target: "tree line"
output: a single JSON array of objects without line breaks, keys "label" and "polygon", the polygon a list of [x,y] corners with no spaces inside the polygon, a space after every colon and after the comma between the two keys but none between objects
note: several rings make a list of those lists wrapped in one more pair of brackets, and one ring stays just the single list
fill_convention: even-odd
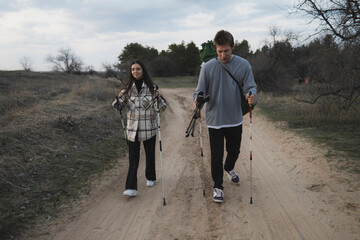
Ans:
[{"label": "tree line", "polygon": [[[294,85],[305,85],[310,87],[300,89],[304,91],[297,99],[298,101],[313,104],[322,104],[322,111],[331,115],[335,112],[339,115],[353,108],[360,95],[360,5],[358,0],[329,0],[325,1],[299,0],[294,4],[294,12],[302,14],[311,21],[318,20],[320,23],[316,32],[307,43],[298,44],[297,36],[290,32],[282,31],[276,27],[272,27],[269,32],[271,40],[267,42],[259,49],[252,51],[247,40],[235,41],[233,53],[248,60],[252,66],[255,79],[259,91],[270,92],[281,94],[287,93],[293,89]],[[119,63],[115,66],[120,69],[134,58],[142,59],[147,65],[151,73],[155,76],[198,75],[200,68],[200,49],[192,42],[187,44],[183,42],[179,44],[170,44],[168,50],[159,52],[152,47],[143,46],[138,43],[132,43],[127,45],[118,57]]]},{"label": "tree line", "polygon": [[[297,0],[293,9],[296,14],[302,14],[311,22],[315,20],[319,21],[317,32],[312,35],[306,43],[299,43],[296,36],[290,32],[282,31],[276,27],[272,27],[269,33],[271,40],[267,42],[259,49],[253,52],[247,40],[235,41],[233,53],[247,59],[252,66],[255,79],[259,91],[270,92],[282,94],[290,91],[295,84],[312,85],[298,100],[304,102],[312,104],[323,104],[325,110],[336,107],[339,113],[350,109],[360,96],[360,9],[358,0],[329,0],[325,1],[305,0]],[[117,64],[103,64],[106,77],[117,77],[122,81],[126,81],[129,63],[135,59],[140,59],[145,63],[152,76],[162,77],[177,76],[193,76],[199,74],[201,63],[200,50],[192,41],[187,44],[183,41],[179,44],[170,44],[167,50],[159,51],[153,47],[144,46],[139,43],[133,43],[127,44],[119,55]],[[54,65],[54,70],[70,73],[83,71],[84,63],[69,49],[61,49],[56,56],[49,55],[46,60]],[[29,69],[29,59],[23,57],[24,69]],[[90,73],[95,72],[93,67],[89,66],[84,69]]]},{"label": "tree line", "polygon": [[[152,47],[142,45],[138,43],[131,43],[126,45],[121,53],[118,57],[119,63],[114,66],[118,69],[126,70],[128,66],[134,59],[138,59],[144,62],[152,76],[160,77],[181,76],[193,76],[198,74],[201,66],[200,50],[193,41],[187,44],[183,41],[179,44],[174,43],[169,45],[167,50],[158,51],[158,50]],[[243,52],[248,55],[250,47],[247,41],[243,40],[240,44],[237,40],[235,46],[234,53],[241,53]]]}]

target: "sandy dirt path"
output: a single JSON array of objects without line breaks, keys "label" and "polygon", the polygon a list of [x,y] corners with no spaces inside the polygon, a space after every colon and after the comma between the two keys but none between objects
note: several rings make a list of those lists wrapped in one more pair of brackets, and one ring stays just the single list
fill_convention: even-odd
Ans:
[{"label": "sandy dirt path", "polygon": [[50,224],[47,231],[35,239],[77,240],[160,239],[295,239],[360,239],[360,201],[359,180],[352,176],[337,173],[329,168],[323,156],[326,150],[292,133],[280,130],[264,118],[254,112],[253,127],[253,204],[249,204],[250,197],[249,182],[249,119],[246,115],[243,131],[241,153],[235,168],[240,177],[241,185],[234,185],[224,176],[225,201],[219,204],[212,201],[212,181],[210,173],[210,153],[207,130],[203,121],[204,163],[204,170],[201,164],[198,121],[194,137],[185,138],[185,131],[192,115],[191,108],[192,89],[164,89],[163,92],[169,103],[169,108],[163,113],[161,129],[163,145],[164,178],[166,206],[163,205],[160,161],[157,157],[157,181],[154,187],[146,187],[144,154],[142,149],[138,178],[138,197],[129,198],[122,195],[127,171],[127,158],[119,159],[121,163],[115,174],[100,185],[86,200],[81,207],[72,211],[63,221],[57,220]]}]

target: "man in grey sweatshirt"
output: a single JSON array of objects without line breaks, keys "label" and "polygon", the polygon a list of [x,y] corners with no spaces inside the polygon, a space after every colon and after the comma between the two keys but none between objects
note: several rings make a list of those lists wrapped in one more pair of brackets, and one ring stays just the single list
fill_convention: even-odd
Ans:
[{"label": "man in grey sweatshirt", "polygon": [[[227,31],[221,30],[215,35],[214,42],[218,57],[210,60],[203,65],[200,73],[197,87],[193,98],[196,103],[197,95],[201,91],[205,96],[209,95],[209,100],[206,105],[206,121],[209,131],[211,154],[211,172],[214,183],[213,201],[218,202],[222,202],[224,198],[223,185],[223,171],[225,171],[233,183],[239,184],[239,178],[234,169],[240,150],[242,130],[243,116],[241,108],[241,93],[238,85],[221,64],[225,65],[240,83],[244,94],[249,104],[256,105],[257,88],[254,79],[251,66],[248,61],[238,56],[232,54],[234,47],[234,40],[232,34]],[[224,148],[224,138],[226,141],[226,148],[227,154],[224,166],[223,164]]]}]

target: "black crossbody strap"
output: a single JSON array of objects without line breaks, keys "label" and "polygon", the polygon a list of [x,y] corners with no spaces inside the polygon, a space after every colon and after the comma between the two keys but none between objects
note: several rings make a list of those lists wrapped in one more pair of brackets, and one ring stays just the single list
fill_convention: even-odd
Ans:
[{"label": "black crossbody strap", "polygon": [[243,94],[244,96],[242,88],[239,82],[231,72],[222,62],[217,59],[217,60],[219,63],[226,71],[232,78],[236,83],[238,86],[243,97]]}]

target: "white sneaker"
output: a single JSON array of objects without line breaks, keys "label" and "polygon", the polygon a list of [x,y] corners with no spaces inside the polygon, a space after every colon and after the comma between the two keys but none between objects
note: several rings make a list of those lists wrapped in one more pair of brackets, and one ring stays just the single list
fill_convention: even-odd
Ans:
[{"label": "white sneaker", "polygon": [[129,189],[125,191],[124,190],[123,195],[133,197],[137,196],[137,190],[133,189]]},{"label": "white sneaker", "polygon": [[148,180],[147,179],[146,186],[150,187],[154,186],[154,181]]},{"label": "white sneaker", "polygon": [[224,193],[222,189],[214,188],[213,191],[213,199],[214,201],[219,203],[223,202],[224,198]]}]

